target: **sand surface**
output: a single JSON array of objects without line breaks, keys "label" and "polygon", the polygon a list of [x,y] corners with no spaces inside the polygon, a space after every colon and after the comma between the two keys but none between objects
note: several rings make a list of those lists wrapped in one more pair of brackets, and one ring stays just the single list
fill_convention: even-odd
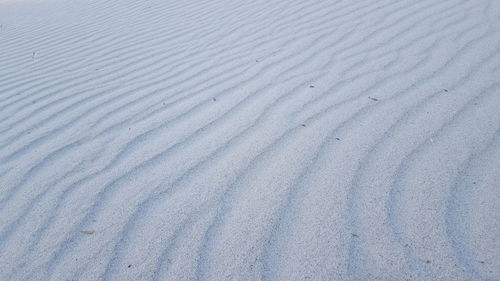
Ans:
[{"label": "sand surface", "polygon": [[124,0],[0,0],[0,281],[138,280],[465,280],[500,280],[500,1],[494,0]]}]

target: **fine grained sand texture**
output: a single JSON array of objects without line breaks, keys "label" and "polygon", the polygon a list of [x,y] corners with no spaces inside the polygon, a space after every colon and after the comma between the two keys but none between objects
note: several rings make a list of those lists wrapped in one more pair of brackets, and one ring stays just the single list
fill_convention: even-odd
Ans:
[{"label": "fine grained sand texture", "polygon": [[0,281],[142,280],[500,280],[500,0],[144,0],[0,0]]}]

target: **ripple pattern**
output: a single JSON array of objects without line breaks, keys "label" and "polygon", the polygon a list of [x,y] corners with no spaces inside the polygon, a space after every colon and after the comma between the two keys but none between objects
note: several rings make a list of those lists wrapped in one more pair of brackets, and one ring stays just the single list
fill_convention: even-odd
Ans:
[{"label": "ripple pattern", "polygon": [[0,2],[0,280],[155,280],[465,280],[500,280],[500,2],[495,0],[253,0],[122,1],[10,0]]}]

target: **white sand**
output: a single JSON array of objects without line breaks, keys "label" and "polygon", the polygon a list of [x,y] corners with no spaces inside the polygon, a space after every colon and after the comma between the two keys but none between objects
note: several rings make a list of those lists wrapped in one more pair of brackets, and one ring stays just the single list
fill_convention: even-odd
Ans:
[{"label": "white sand", "polygon": [[184,0],[106,0],[0,0],[0,281],[33,280],[215,280],[500,280],[500,0]]}]

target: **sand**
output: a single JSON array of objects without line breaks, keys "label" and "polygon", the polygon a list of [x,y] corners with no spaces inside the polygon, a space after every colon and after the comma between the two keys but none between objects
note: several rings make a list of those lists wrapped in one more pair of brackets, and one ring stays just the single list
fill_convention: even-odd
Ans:
[{"label": "sand", "polygon": [[500,280],[500,1],[494,0],[186,0],[106,1],[88,0],[0,0],[0,280],[120,280],[467,280]]}]

